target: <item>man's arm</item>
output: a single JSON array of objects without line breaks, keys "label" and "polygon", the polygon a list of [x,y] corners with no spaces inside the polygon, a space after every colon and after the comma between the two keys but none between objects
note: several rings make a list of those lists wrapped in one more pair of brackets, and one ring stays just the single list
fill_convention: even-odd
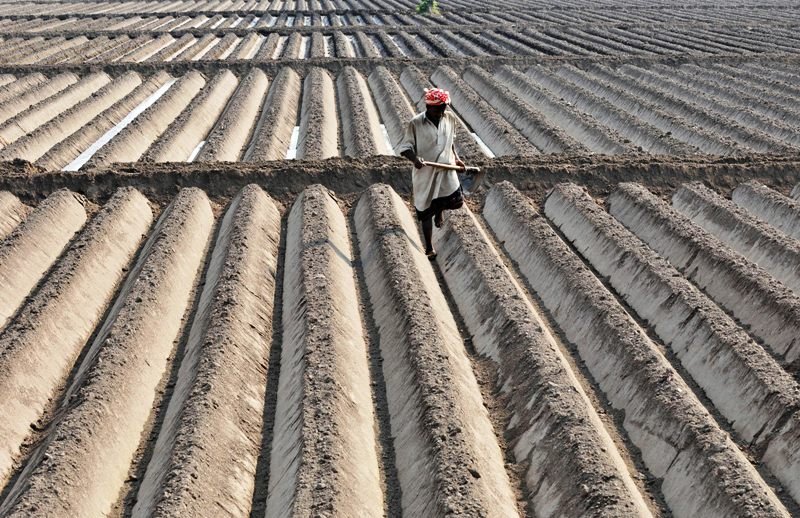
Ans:
[{"label": "man's arm", "polygon": [[465,163],[460,159],[458,154],[456,150],[455,144],[453,144],[452,147],[452,151],[455,158],[455,165],[459,166],[460,167],[465,167]]},{"label": "man's arm", "polygon": [[413,162],[417,169],[423,168],[425,164],[423,160],[416,155],[416,137],[413,122],[414,120],[407,122],[403,138],[396,148],[396,151],[399,155],[404,157]]},{"label": "man's arm", "polygon": [[401,155],[409,160],[414,163],[414,166],[418,169],[424,167],[425,163],[422,159],[417,156],[411,148],[402,152],[401,151]]}]

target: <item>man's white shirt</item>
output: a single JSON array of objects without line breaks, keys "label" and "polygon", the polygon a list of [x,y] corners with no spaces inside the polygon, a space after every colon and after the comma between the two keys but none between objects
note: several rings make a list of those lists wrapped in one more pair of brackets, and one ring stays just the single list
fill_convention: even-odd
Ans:
[{"label": "man's white shirt", "polygon": [[[446,111],[441,118],[438,127],[426,117],[425,112],[418,114],[408,122],[402,141],[397,146],[395,150],[398,155],[407,150],[413,150],[418,157],[425,161],[436,162],[448,164],[455,164],[455,155],[453,151],[453,145],[455,137],[456,120],[452,113]],[[416,210],[423,211],[429,208],[433,199],[449,196],[459,188],[459,181],[456,171],[446,170],[426,166],[418,169],[412,165],[412,178],[414,202]]]}]

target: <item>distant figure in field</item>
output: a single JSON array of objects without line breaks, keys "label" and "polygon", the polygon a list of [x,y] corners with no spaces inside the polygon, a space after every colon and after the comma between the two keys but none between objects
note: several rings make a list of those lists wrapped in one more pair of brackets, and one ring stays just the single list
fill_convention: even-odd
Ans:
[{"label": "distant figure in field", "polygon": [[456,121],[455,116],[447,109],[450,104],[450,92],[437,88],[425,90],[426,111],[415,116],[408,122],[403,139],[396,148],[396,152],[414,163],[412,172],[413,198],[417,216],[421,223],[425,242],[426,254],[431,261],[437,257],[432,245],[432,223],[438,228],[442,225],[443,211],[457,209],[463,205],[463,194],[456,170],[447,170],[430,166],[427,161],[464,167],[464,164],[457,155],[454,144]]}]

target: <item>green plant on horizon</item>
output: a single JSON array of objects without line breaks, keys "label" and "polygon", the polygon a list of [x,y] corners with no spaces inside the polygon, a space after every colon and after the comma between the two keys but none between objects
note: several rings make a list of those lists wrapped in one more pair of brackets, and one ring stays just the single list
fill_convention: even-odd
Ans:
[{"label": "green plant on horizon", "polygon": [[420,0],[416,7],[416,12],[420,14],[429,14],[438,16],[440,13],[439,4],[438,0]]}]

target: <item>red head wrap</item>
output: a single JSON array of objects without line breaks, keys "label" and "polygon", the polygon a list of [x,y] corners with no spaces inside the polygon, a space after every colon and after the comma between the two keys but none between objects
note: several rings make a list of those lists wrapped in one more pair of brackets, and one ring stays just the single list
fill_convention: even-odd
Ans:
[{"label": "red head wrap", "polygon": [[433,105],[433,106],[445,104],[448,105],[450,104],[450,96],[449,91],[444,90],[439,88],[433,88],[429,89],[425,89],[425,93],[424,97],[426,105]]}]

